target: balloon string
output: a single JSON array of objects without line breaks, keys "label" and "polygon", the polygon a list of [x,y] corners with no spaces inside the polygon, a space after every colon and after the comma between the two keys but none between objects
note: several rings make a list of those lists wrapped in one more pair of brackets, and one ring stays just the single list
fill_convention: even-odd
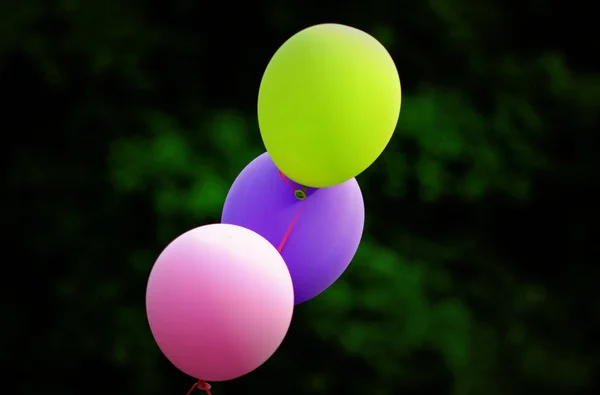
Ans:
[{"label": "balloon string", "polygon": [[296,188],[292,185],[281,171],[279,171],[279,174],[281,178],[284,182],[285,183],[293,189],[296,190],[298,189]]},{"label": "balloon string", "polygon": [[282,253],[281,252],[285,244],[288,239],[295,224],[298,218],[306,200],[303,200],[296,214],[286,232],[278,248],[278,252]]},{"label": "balloon string", "polygon": [[206,383],[207,382],[201,379],[194,383],[194,384],[187,393],[186,395],[190,395],[193,391],[196,387],[197,388],[206,392],[207,394],[208,395],[212,395],[211,390],[210,392],[211,387],[210,384]]},{"label": "balloon string", "polygon": [[[301,204],[291,223],[286,232],[278,248],[278,252],[282,253],[281,252],[290,235],[293,228],[298,218],[306,200],[302,200]],[[299,190],[292,185],[286,178],[284,174],[279,170],[279,174],[282,180],[295,191]],[[306,191],[306,187],[302,187],[302,191]]]}]

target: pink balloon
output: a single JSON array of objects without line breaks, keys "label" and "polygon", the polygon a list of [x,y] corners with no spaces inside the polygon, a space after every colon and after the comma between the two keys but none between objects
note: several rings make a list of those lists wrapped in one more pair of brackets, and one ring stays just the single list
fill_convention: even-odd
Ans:
[{"label": "pink balloon", "polygon": [[269,242],[257,233],[239,226],[224,224],[213,224],[193,229],[181,235],[168,245],[158,258],[150,274],[147,287],[146,300],[147,315],[152,333],[160,349],[175,366],[188,375],[209,381],[225,381],[245,375],[262,365],[279,347],[289,328],[293,312],[294,300],[291,277],[283,258]]}]

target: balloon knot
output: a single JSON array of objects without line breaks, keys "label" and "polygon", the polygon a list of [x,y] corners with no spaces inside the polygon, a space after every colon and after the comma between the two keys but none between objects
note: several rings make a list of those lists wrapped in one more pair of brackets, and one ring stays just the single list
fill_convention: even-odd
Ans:
[{"label": "balloon knot", "polygon": [[306,199],[306,194],[304,190],[298,189],[294,192],[296,198],[301,201]]},{"label": "balloon knot", "polygon": [[299,189],[298,189],[291,184],[286,178],[284,174],[280,171],[279,170],[279,174],[282,180],[289,186],[294,190],[294,195],[297,199],[302,201],[306,199],[307,195],[307,187],[305,186],[300,186],[303,188]]},{"label": "balloon knot", "polygon": [[201,379],[199,379],[190,389],[186,395],[190,395],[193,391],[196,388],[200,390],[205,391],[208,395],[212,395],[210,390],[212,386],[205,381]]},{"label": "balloon knot", "polygon": [[198,384],[198,388],[201,390],[209,392],[211,388],[211,385],[203,380],[200,380]]}]

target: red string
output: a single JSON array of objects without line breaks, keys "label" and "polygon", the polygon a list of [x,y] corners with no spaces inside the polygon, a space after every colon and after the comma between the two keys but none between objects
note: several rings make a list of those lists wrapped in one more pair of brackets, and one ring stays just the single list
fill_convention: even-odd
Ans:
[{"label": "red string", "polygon": [[298,218],[306,200],[305,200],[301,203],[300,207],[297,212],[286,232],[278,248],[278,252],[282,253],[281,252],[286,242],[289,237],[294,226]]},{"label": "red string", "polygon": [[286,184],[292,188],[292,189],[297,190],[289,181],[281,171],[279,171],[279,174],[281,178]]},{"label": "red string", "polygon": [[211,390],[210,392],[211,387],[210,384],[206,383],[207,382],[201,379],[200,379],[192,386],[186,395],[190,395],[196,387],[200,390],[205,391],[208,395],[212,395]]},{"label": "red string", "polygon": [[[281,252],[290,235],[293,228],[298,218],[306,200],[307,199],[303,200],[289,227],[288,228],[278,248],[278,252],[282,253]],[[283,181],[288,185],[295,191],[300,189],[294,187],[287,179],[284,174],[280,171],[279,170],[279,174]]]}]

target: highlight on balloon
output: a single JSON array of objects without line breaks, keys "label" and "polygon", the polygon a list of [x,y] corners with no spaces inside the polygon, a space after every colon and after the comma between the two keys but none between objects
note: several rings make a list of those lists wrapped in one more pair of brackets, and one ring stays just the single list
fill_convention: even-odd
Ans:
[{"label": "highlight on balloon", "polygon": [[333,284],[347,269],[359,246],[363,233],[365,212],[362,192],[356,178],[379,157],[392,137],[400,113],[401,89],[397,69],[389,53],[375,38],[360,30],[339,24],[321,24],[304,29],[293,36],[278,49],[266,68],[258,94],[258,122],[266,151],[248,164],[235,179],[226,197],[220,223],[200,226],[184,233],[171,242],[158,257],[149,276],[146,293],[146,311],[151,332],[162,353],[178,369],[196,379],[188,394],[197,389],[211,393],[210,382],[228,381],[246,375],[265,363],[279,348],[291,324],[294,306],[315,298]]}]

